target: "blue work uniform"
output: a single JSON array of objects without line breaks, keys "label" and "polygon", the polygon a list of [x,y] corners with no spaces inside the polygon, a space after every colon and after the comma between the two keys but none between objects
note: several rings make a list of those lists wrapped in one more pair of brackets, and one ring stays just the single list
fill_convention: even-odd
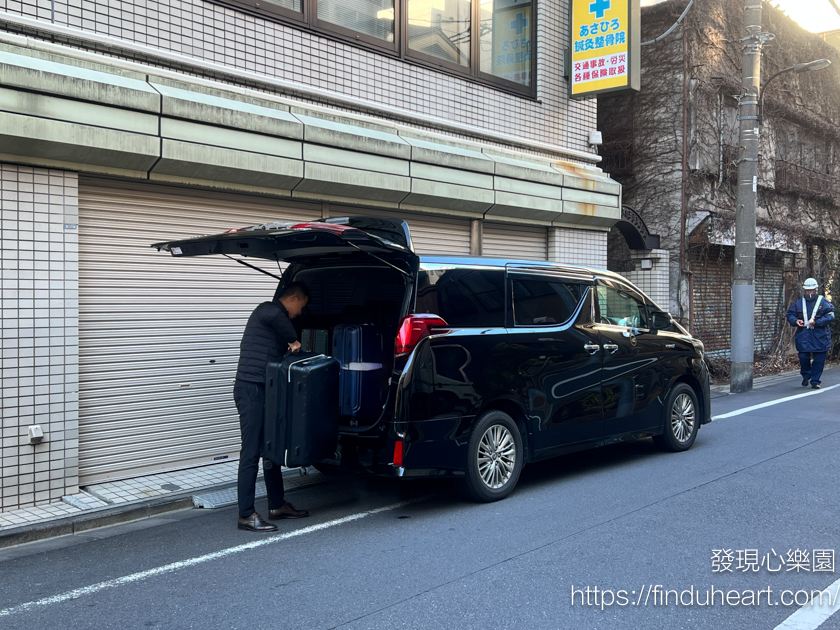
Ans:
[{"label": "blue work uniform", "polygon": [[[815,294],[812,298],[804,297],[804,307],[807,312],[803,312],[803,297],[797,300],[788,308],[787,319],[790,324],[798,328],[795,339],[797,350],[799,354],[800,363],[803,380],[809,379],[812,384],[819,384],[827,353],[831,348],[831,332],[828,325],[834,320],[834,307],[824,296],[820,301],[819,308],[814,311],[819,296]],[[810,318],[814,318],[814,328],[797,327],[796,320],[803,320],[807,323]]]}]

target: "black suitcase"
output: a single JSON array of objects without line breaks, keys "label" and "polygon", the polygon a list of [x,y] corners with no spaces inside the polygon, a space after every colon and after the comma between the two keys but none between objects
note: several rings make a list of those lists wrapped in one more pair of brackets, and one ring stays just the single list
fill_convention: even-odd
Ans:
[{"label": "black suitcase", "polygon": [[375,419],[379,417],[382,409],[383,380],[384,376],[383,365],[383,336],[374,325],[345,324],[336,326],[333,330],[332,356],[340,362],[341,368],[339,386],[340,414],[345,417]]},{"label": "black suitcase", "polygon": [[287,356],[283,361],[269,363],[266,372],[266,391],[264,445],[263,456],[274,464],[289,467],[307,466],[333,455],[337,447],[339,410],[338,403],[339,377],[339,364],[336,359],[315,353],[300,353]]}]

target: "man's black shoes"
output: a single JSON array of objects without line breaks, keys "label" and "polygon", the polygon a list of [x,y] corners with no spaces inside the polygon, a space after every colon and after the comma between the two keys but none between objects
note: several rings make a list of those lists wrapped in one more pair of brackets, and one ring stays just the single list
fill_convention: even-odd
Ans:
[{"label": "man's black shoes", "polygon": [[254,532],[262,533],[277,531],[277,526],[262,519],[259,514],[255,512],[247,517],[238,519],[238,529]]},{"label": "man's black shoes", "polygon": [[802,380],[802,386],[808,386],[809,382],[809,379],[806,378]]},{"label": "man's black shoes", "polygon": [[811,388],[816,390],[820,389],[820,384],[814,383],[812,383],[811,386]]},{"label": "man's black shoes", "polygon": [[269,510],[269,519],[273,520],[284,519],[294,519],[307,517],[309,516],[309,512],[305,510],[297,510],[287,501],[281,508]]}]

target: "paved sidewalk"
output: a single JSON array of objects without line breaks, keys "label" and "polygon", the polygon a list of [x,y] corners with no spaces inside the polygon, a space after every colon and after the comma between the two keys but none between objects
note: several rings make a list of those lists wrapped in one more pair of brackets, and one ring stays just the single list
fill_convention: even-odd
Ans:
[{"label": "paved sidewalk", "polygon": [[[796,381],[797,385],[801,382],[800,370],[796,369],[766,376],[755,378],[753,384],[753,389],[759,389],[790,381],[791,382]],[[712,397],[717,397],[720,395],[730,395],[730,385],[726,383],[711,386]],[[824,373],[828,373],[831,370],[837,369],[840,365],[837,363],[826,363]]]},{"label": "paved sidewalk", "polygon": [[[45,505],[0,513],[0,549],[28,542],[86,531],[97,528],[151,517],[165,512],[193,507],[216,508],[234,504],[236,500],[236,479],[238,462],[234,461],[85,486],[77,494],[65,496],[61,500]],[[303,472],[298,468],[284,470],[284,485],[287,493],[322,482],[325,477],[310,467]],[[257,484],[257,498],[267,496],[261,475]]]}]

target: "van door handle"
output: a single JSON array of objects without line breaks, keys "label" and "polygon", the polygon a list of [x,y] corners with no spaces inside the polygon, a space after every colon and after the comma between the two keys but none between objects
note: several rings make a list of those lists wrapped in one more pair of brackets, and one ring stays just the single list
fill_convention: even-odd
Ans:
[{"label": "van door handle", "polygon": [[600,346],[596,344],[584,344],[584,349],[588,351],[591,354],[593,354],[599,350],[600,350]]},{"label": "van door handle", "polygon": [[604,349],[610,351],[610,354],[614,354],[619,348],[619,344],[607,343],[603,345]]}]

